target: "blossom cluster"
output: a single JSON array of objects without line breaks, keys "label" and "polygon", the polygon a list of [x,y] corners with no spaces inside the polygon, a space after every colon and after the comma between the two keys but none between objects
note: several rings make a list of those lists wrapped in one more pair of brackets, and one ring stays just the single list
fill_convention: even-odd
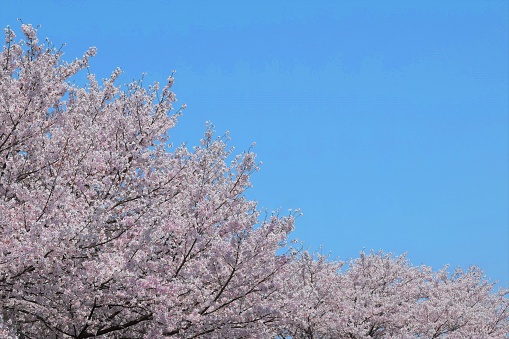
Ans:
[{"label": "blossom cluster", "polygon": [[337,261],[330,261],[322,255],[312,255],[304,253],[289,265],[293,279],[286,279],[282,290],[285,295],[282,299],[287,301],[286,306],[285,325],[280,327],[281,337],[304,338],[484,338],[507,338],[509,331],[509,307],[508,290],[494,291],[494,286],[486,281],[482,272],[478,267],[472,267],[465,271],[457,269],[452,273],[448,273],[447,267],[437,272],[426,266],[414,267],[402,256],[395,256],[381,252],[366,254],[361,252],[360,257],[351,261],[345,270],[345,264]]}]

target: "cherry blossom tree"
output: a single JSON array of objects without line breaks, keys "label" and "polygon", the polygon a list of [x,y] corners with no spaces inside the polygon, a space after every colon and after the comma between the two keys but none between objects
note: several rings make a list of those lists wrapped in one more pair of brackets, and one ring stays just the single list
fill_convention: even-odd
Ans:
[{"label": "cherry blossom tree", "polygon": [[288,304],[284,305],[286,312],[280,333],[281,337],[288,336],[295,338],[507,338],[509,334],[509,300],[506,296],[509,290],[494,291],[494,285],[487,282],[479,268],[473,267],[466,272],[459,269],[449,274],[446,268],[436,273],[428,266],[414,267],[403,256],[395,257],[390,254],[373,253],[367,254],[361,253],[360,258],[353,260],[344,272],[339,262],[329,261],[323,256],[313,257],[307,254],[301,255],[287,267],[291,272],[294,279],[286,281],[287,286],[284,300],[288,300]]},{"label": "cherry blossom tree", "polygon": [[[347,267],[341,262],[291,249],[286,242],[294,226],[296,211],[286,216],[265,213],[244,196],[252,174],[259,169],[251,150],[235,156],[227,144],[228,136],[216,137],[209,123],[198,147],[170,147],[169,134],[186,105],[174,110],[176,98],[172,91],[173,73],[162,87],[157,83],[145,87],[141,80],[122,87],[117,84],[121,71],[116,69],[109,78],[99,81],[89,70],[89,60],[97,53],[92,47],[79,59],[66,63],[49,41],[39,42],[34,26],[22,24],[23,40],[17,41],[13,29],[5,29],[5,44],[0,57],[0,338],[424,338],[508,338],[509,328],[509,303],[506,289],[496,293],[478,269],[435,272],[426,266],[414,267],[404,258],[381,253],[362,254]],[[81,72],[88,73],[86,86],[73,85],[72,77]]]},{"label": "cherry blossom tree", "polygon": [[130,83],[125,90],[114,84],[121,72],[117,70],[100,84],[91,73],[85,87],[72,85],[69,78],[88,67],[89,58],[96,53],[92,47],[82,58],[69,63],[60,62],[61,54],[48,43],[40,45],[34,26],[22,25],[25,40],[16,44],[14,31],[6,28],[6,45],[0,56],[0,235],[2,246],[0,253],[0,304],[4,317],[15,324],[17,331],[25,338],[61,337],[80,338],[97,337],[128,338],[176,336],[183,337],[260,337],[271,332],[277,309],[269,297],[277,287],[274,280],[288,260],[285,255],[275,255],[293,228],[293,216],[283,217],[269,215],[260,223],[256,202],[245,199],[243,192],[250,186],[249,177],[257,168],[253,152],[246,152],[229,161],[231,150],[227,149],[224,137],[215,139],[210,125],[199,146],[189,150],[185,146],[168,153],[168,130],[174,126],[181,110],[171,114],[176,99],[171,90],[173,75],[161,89],[157,83],[144,90],[141,82]]}]

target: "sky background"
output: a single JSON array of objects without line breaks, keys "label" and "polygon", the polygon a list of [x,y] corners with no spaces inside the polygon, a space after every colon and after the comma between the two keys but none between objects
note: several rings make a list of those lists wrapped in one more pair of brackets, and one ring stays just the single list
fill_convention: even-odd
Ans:
[{"label": "sky background", "polygon": [[476,1],[158,1],[50,1],[0,0],[0,25],[12,27],[21,37],[19,18],[25,23],[40,25],[39,38],[49,37],[56,47],[66,42],[64,60],[79,58],[90,45],[98,47],[98,55],[91,60],[91,72],[107,78],[116,67],[123,68],[122,84],[139,78],[146,71],[145,83],[165,82],[173,69],[177,70],[174,88],[180,103],[189,106],[170,136],[175,144],[197,145],[210,119],[219,135],[230,130],[231,144],[240,153],[256,142],[255,152],[264,165],[252,178],[254,186],[246,194],[268,210],[301,208],[305,216],[298,218],[293,236],[304,241],[304,247],[325,252],[344,261],[357,256],[362,249],[404,254],[414,265],[427,264],[438,270],[446,264],[456,267],[481,266],[492,281],[498,280],[501,287],[509,286],[509,166],[508,115],[509,5],[506,0]]}]

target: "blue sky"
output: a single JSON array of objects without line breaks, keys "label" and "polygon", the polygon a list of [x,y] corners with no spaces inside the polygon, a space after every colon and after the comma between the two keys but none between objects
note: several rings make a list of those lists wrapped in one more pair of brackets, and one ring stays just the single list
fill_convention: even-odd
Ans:
[{"label": "blue sky", "polygon": [[146,83],[165,81],[173,69],[177,70],[174,88],[180,102],[188,106],[177,127],[169,133],[174,143],[197,144],[209,119],[219,134],[230,131],[232,144],[240,153],[256,141],[255,151],[263,165],[247,195],[269,210],[299,208],[305,213],[297,221],[295,236],[315,251],[322,243],[323,251],[345,260],[358,255],[359,251],[373,249],[407,255],[413,264],[428,264],[439,270],[444,264],[465,267],[474,264],[482,267],[488,277],[506,287],[509,283],[508,84],[509,37],[508,2],[502,1],[201,1],[50,1],[2,0],[0,25],[12,27],[21,35],[17,18],[40,27],[40,37],[48,37],[56,46],[66,42],[64,60],[79,58],[88,47],[96,45],[99,54],[91,61],[91,71],[105,78],[118,66],[124,70],[121,82],[128,82],[146,73]]}]

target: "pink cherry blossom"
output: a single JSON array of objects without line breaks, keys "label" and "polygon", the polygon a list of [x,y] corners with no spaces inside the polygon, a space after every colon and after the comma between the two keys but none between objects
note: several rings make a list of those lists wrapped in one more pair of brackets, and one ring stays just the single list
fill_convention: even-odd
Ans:
[{"label": "pink cherry blossom", "polygon": [[285,281],[281,300],[287,300],[282,308],[287,311],[279,331],[282,336],[290,336],[294,338],[506,338],[509,333],[509,307],[508,290],[494,291],[493,286],[485,280],[479,268],[473,267],[465,272],[458,269],[451,274],[445,269],[435,273],[427,266],[414,267],[403,256],[395,257],[390,254],[372,253],[367,255],[362,252],[360,258],[353,260],[343,273],[341,262],[329,261],[323,256],[314,257],[306,253],[301,255],[287,267],[290,271],[293,278]]},{"label": "pink cherry blossom", "polygon": [[96,53],[93,47],[84,57],[71,63],[61,62],[59,53],[36,44],[36,30],[31,26],[23,24],[22,29],[29,42],[12,43],[1,53],[0,134],[0,234],[2,245],[0,256],[0,307],[17,331],[27,337],[138,337],[221,335],[243,336],[249,333],[269,333],[278,307],[266,297],[275,290],[274,280],[288,260],[275,254],[293,227],[293,217],[272,217],[260,223],[256,203],[245,198],[242,193],[250,186],[249,175],[257,169],[252,152],[241,154],[231,163],[226,159],[231,155],[223,138],[214,138],[211,125],[207,129],[202,146],[190,150],[182,146],[170,154],[166,148],[169,130],[173,128],[180,112],[168,115],[177,97],[169,90],[172,80],[157,94],[158,84],[147,90],[136,83],[128,84],[124,90],[114,83],[122,71],[116,70],[100,84],[91,73],[88,77],[89,83],[83,87],[72,85],[68,79],[88,65],[88,59]]}]

